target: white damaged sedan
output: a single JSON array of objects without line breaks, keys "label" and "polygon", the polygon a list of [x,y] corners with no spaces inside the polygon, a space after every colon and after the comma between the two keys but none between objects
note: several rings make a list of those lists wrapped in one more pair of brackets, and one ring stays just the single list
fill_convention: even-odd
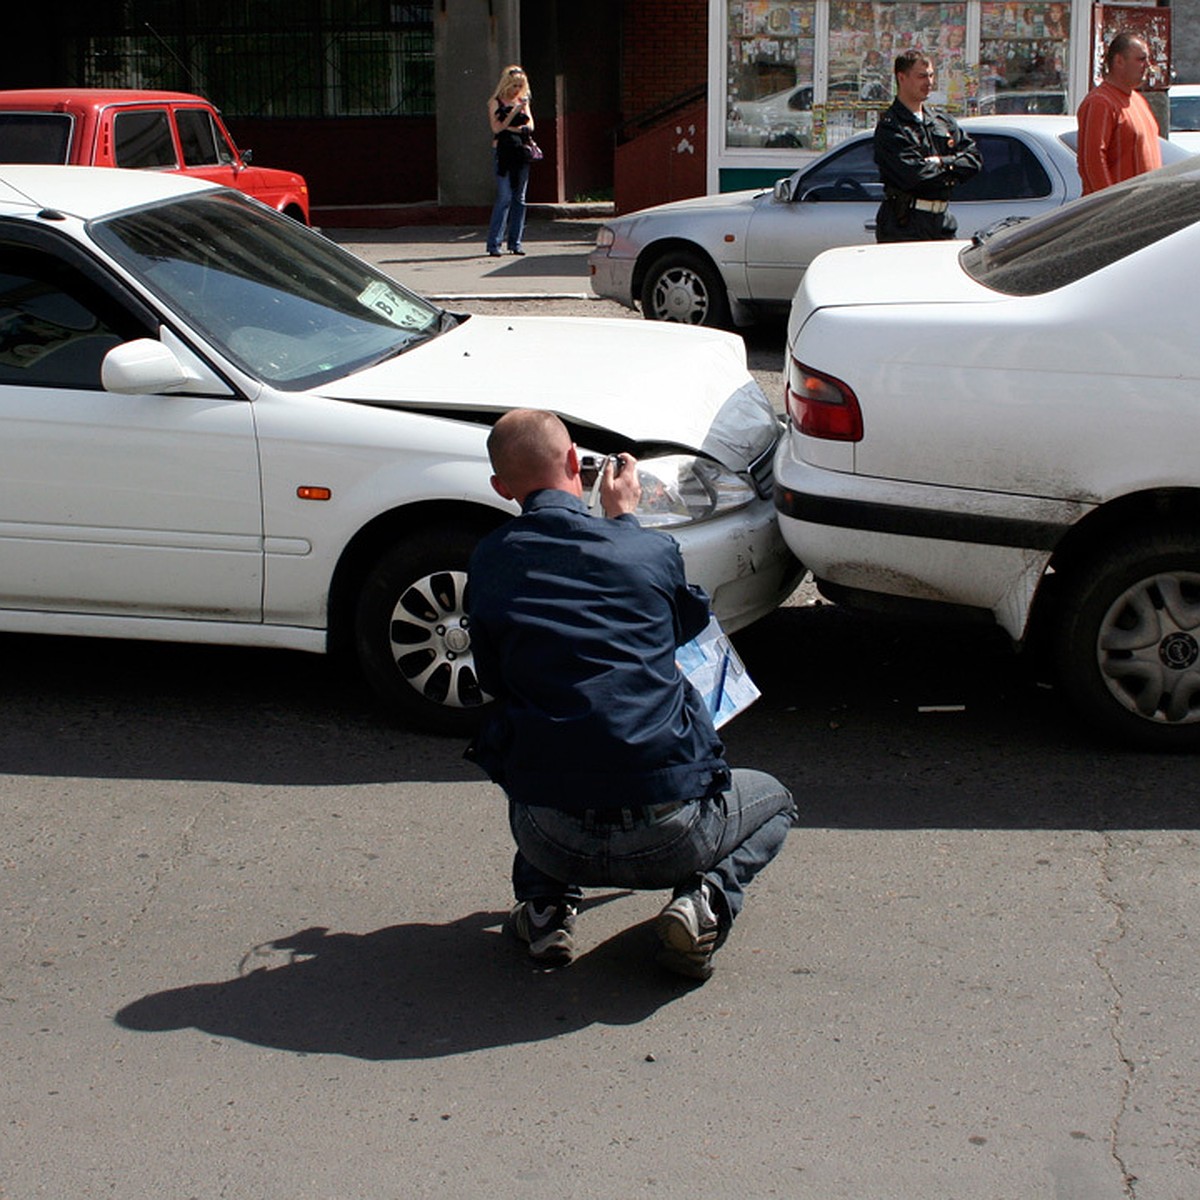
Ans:
[{"label": "white damaged sedan", "polygon": [[811,266],[797,294],[790,318],[787,405],[790,426],[776,456],[776,501],[784,536],[830,597],[853,605],[916,604],[981,612],[1018,640],[1034,639],[1050,648],[1062,688],[1082,713],[1105,732],[1144,748],[1200,748],[1200,362],[1194,317],[1195,271],[1200,259],[1200,159],[1187,159],[970,244],[923,243],[830,251]]},{"label": "white damaged sedan", "polygon": [[465,730],[487,701],[475,680],[464,603],[467,559],[478,537],[516,511],[491,491],[485,441],[496,416],[514,406],[545,407],[561,414],[582,452],[631,451],[641,461],[642,523],[670,530],[682,547],[690,579],[707,589],[726,628],[733,631],[770,612],[790,592],[800,570],[779,536],[771,502],[771,463],[781,425],[747,368],[741,340],[727,335],[614,321],[464,316],[443,311],[305,227],[234,191],[172,176],[70,167],[0,167],[0,630],[354,652],[373,687],[398,714],[436,729]]}]

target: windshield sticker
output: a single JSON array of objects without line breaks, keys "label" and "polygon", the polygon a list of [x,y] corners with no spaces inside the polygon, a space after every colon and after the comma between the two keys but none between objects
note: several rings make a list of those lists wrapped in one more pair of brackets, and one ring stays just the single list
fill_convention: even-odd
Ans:
[{"label": "windshield sticker", "polygon": [[358,302],[370,310],[379,314],[392,324],[404,329],[423,329],[430,320],[429,307],[400,294],[383,281],[374,281],[357,296]]}]

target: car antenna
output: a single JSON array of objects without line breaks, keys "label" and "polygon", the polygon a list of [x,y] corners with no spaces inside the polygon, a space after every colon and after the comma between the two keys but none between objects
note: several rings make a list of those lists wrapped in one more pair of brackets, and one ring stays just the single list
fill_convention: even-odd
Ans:
[{"label": "car antenna", "polygon": [[[0,181],[14,192],[32,205],[37,205],[38,201],[33,197],[15,185],[5,176],[0,173]],[[65,219],[62,214],[52,209],[44,208],[38,212],[38,216],[45,219]]]},{"label": "car antenna", "polygon": [[144,21],[143,26],[161,45],[181,69],[192,91],[199,93],[199,89],[193,76],[188,66],[178,55],[170,44],[158,32],[149,21]]}]

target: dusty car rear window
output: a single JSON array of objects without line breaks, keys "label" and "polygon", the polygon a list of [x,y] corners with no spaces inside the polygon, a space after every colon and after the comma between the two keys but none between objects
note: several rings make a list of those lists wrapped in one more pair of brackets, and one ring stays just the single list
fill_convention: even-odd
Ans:
[{"label": "dusty car rear window", "polygon": [[1191,224],[1200,219],[1200,166],[1193,159],[1184,161],[1090,195],[1043,216],[986,235],[960,253],[960,263],[970,276],[991,289],[1010,295],[1036,295],[1068,285]]}]

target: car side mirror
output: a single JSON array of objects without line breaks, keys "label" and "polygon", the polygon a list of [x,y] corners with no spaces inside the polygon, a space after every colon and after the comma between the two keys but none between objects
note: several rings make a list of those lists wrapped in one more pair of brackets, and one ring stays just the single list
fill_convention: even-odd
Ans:
[{"label": "car side mirror", "polygon": [[101,365],[101,382],[106,391],[124,395],[151,395],[180,390],[190,382],[190,375],[172,350],[158,341],[148,338],[140,338],[116,346],[105,355]]},{"label": "car side mirror", "polygon": [[251,164],[253,156],[253,151],[250,149],[241,150],[241,158],[243,165],[248,166]]},{"label": "car side mirror", "polygon": [[792,198],[792,178],[789,176],[778,179],[773,186],[773,198],[775,202],[784,203],[790,202]]}]

